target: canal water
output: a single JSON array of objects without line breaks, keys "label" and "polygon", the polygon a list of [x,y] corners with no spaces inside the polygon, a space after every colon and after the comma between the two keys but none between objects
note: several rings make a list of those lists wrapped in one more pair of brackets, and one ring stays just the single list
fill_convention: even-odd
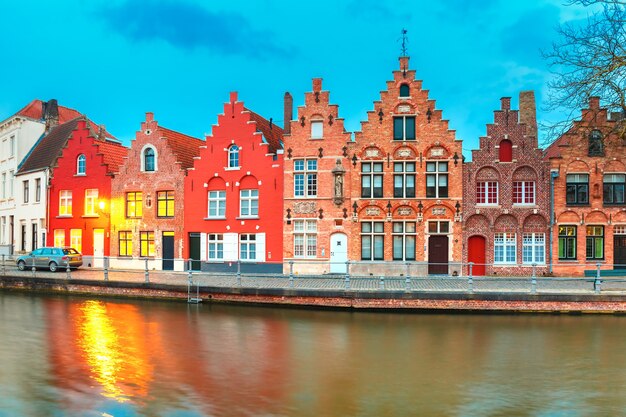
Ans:
[{"label": "canal water", "polygon": [[626,416],[626,317],[599,315],[578,316],[538,315],[450,315],[313,311],[232,306],[39,296],[0,292],[0,416],[323,416]]}]

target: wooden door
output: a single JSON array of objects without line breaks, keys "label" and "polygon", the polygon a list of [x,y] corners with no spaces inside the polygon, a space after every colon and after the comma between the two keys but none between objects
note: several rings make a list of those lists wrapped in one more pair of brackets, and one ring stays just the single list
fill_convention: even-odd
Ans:
[{"label": "wooden door", "polygon": [[[189,257],[192,261],[191,262],[191,269],[198,272],[201,268],[201,238],[200,233],[189,233]],[[190,267],[186,264],[186,268]]]},{"label": "wooden door", "polygon": [[[471,275],[478,276],[484,276],[486,272],[485,270],[486,254],[486,241],[484,237],[474,235],[476,236],[471,236],[468,240],[468,262],[473,263]],[[469,276],[469,265],[467,269]]]},{"label": "wooden door", "polygon": [[448,274],[448,236],[444,235],[434,235],[429,237],[428,244],[428,274]]},{"label": "wooden door", "polygon": [[626,235],[614,235],[614,269],[626,269]]},{"label": "wooden door", "polygon": [[163,232],[162,237],[162,270],[174,270],[174,258],[175,254],[174,245],[174,232]]}]

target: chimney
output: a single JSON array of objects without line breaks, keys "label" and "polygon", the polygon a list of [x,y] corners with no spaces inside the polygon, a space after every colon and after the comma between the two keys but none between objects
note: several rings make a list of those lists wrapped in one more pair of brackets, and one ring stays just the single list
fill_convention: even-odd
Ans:
[{"label": "chimney", "polygon": [[105,131],[106,133],[105,126],[103,125],[99,125],[98,128],[98,132],[97,139],[101,141],[105,141],[106,139]]},{"label": "chimney", "polygon": [[589,109],[594,110],[599,110],[600,108],[600,97],[596,96],[593,96],[589,98]]},{"label": "chimney", "polygon": [[291,121],[293,118],[293,98],[289,92],[285,92],[284,97],[284,134],[291,134]]},{"label": "chimney", "polygon": [[519,106],[520,122],[526,125],[527,135],[532,137],[537,138],[536,102],[535,101],[534,91],[530,90],[520,92],[519,97]]},{"label": "chimney", "polygon": [[501,109],[502,111],[506,110],[510,110],[511,97],[502,97],[501,100]]},{"label": "chimney", "polygon": [[55,99],[50,99],[44,106],[44,113],[45,131],[48,132],[59,124],[59,116],[57,100]]}]

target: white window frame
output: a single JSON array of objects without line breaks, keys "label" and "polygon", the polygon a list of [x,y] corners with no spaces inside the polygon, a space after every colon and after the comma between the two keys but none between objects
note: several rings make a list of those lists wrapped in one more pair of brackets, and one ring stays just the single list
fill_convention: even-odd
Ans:
[{"label": "white window frame", "polygon": [[[394,173],[393,175],[394,183],[393,188],[394,198],[400,198],[404,199],[409,198],[415,198],[416,194],[416,161],[398,161],[393,163],[393,169]],[[401,190],[401,195],[396,195],[396,190]],[[412,180],[412,187],[408,187],[408,183]],[[412,188],[412,195],[407,191]]]},{"label": "white window frame", "polygon": [[84,199],[84,216],[96,216],[98,215],[96,211],[98,196],[98,189],[86,189]]},{"label": "white window frame", "polygon": [[37,202],[37,203],[41,201],[41,180],[40,178],[36,178],[35,181],[35,202]]},{"label": "white window frame", "polygon": [[258,218],[259,204],[259,189],[244,189],[240,191],[240,218]]},{"label": "white window frame", "polygon": [[63,216],[70,217],[72,216],[72,190],[61,190],[59,193],[59,216]]},{"label": "white window frame", "polygon": [[522,264],[529,265],[535,264],[540,265],[545,265],[545,233],[523,233],[522,238]]},{"label": "white window frame", "polygon": [[70,247],[75,249],[79,252],[82,253],[82,229],[70,229]]},{"label": "white window frame", "polygon": [[[158,170],[158,153],[156,147],[151,144],[147,144],[142,147],[140,154],[140,161],[141,171],[144,172],[157,172]],[[146,170],[145,161],[145,154],[148,149],[152,149],[154,153],[154,169],[149,171]]]},{"label": "white window frame", "polygon": [[14,195],[14,189],[15,177],[15,173],[12,169],[10,172],[9,170],[9,178],[8,176],[9,182],[9,193],[8,197],[13,199]]},{"label": "white window frame", "polygon": [[224,234],[207,234],[207,259],[210,261],[224,261]]},{"label": "white window frame", "polygon": [[228,147],[227,156],[228,157],[227,164],[227,168],[229,169],[233,169],[240,168],[240,148],[237,144],[232,144],[232,145]]},{"label": "white window frame", "polygon": [[[395,221],[392,225],[392,259],[395,261],[416,261],[417,233],[416,222],[412,221]],[[397,244],[401,246],[402,256],[398,257],[396,255]],[[408,250],[409,241],[413,240],[413,250],[411,254]]]},{"label": "white window frame", "polygon": [[2,199],[6,199],[7,197],[7,192],[6,194],[7,187],[6,189],[7,181],[7,173],[5,172],[3,173],[2,174],[2,191],[1,195]]},{"label": "white window frame", "polygon": [[64,247],[65,245],[65,229],[54,229],[54,246],[57,247]]},{"label": "white window frame", "polygon": [[[426,198],[434,198],[438,199],[443,198],[449,198],[449,165],[447,161],[426,161]],[[434,178],[435,184],[435,196],[428,196],[428,188],[433,186],[429,186],[429,181]],[[446,195],[442,195],[441,188],[445,187]],[[435,171],[428,169],[433,166],[434,163]],[[445,185],[440,184],[445,178]],[[442,167],[445,167],[445,171],[439,169]]]},{"label": "white window frame", "polygon": [[252,262],[257,260],[258,253],[257,250],[257,238],[256,234],[239,234],[239,259],[243,261]]},{"label": "white window frame", "polygon": [[317,197],[317,171],[318,165],[316,159],[296,159],[294,162],[294,197],[299,197],[306,198]]},{"label": "white window frame", "polygon": [[86,156],[83,154],[81,154],[77,157],[76,162],[76,175],[78,175],[82,176],[86,175]]},{"label": "white window frame", "polygon": [[294,251],[293,253],[295,258],[317,258],[317,220],[311,219],[298,219],[293,221]]},{"label": "white window frame", "polygon": [[[494,264],[499,265],[512,265],[516,264],[517,258],[517,242],[515,233],[501,232],[494,234]],[[501,258],[498,253],[498,249],[502,249]],[[513,249],[511,253],[511,248]]]},{"label": "white window frame", "polygon": [[23,201],[21,201],[25,204],[29,203],[30,199],[30,180],[24,180],[23,182],[22,180],[23,188],[23,197],[22,195]]},{"label": "white window frame", "polygon": [[[207,218],[220,219],[224,219],[226,212],[226,190],[210,190],[207,194],[207,200],[208,198],[207,207]],[[212,210],[214,210],[214,214],[212,214]]]},{"label": "white window frame", "polygon": [[[476,189],[476,205],[485,206],[493,206],[499,204],[499,182],[495,181],[478,181]],[[492,184],[495,184],[495,201],[491,200],[491,198],[494,195],[490,192]],[[479,194],[481,191],[484,196],[484,202],[479,202]]]},{"label": "white window frame", "polygon": [[[512,204],[518,206],[524,206],[522,205],[532,206],[536,204],[536,185],[535,181],[513,181],[512,186],[512,196],[513,200]],[[521,202],[515,202],[516,195],[515,192],[516,184],[519,184],[521,191]],[[532,201],[527,203],[526,201],[530,194]],[[532,193],[530,193],[529,188],[532,183]]]},{"label": "white window frame", "polygon": [[11,135],[9,138],[9,156],[10,158],[15,157],[16,151],[16,137],[15,135]]}]

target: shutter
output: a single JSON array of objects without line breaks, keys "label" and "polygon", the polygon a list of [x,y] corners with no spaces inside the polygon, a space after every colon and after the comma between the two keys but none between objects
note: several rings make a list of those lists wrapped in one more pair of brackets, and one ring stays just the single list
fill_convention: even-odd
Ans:
[{"label": "shutter", "polygon": [[259,262],[265,262],[266,260],[266,252],[265,233],[258,233],[260,234],[256,234],[256,242],[257,246],[256,251],[256,261]]},{"label": "shutter", "polygon": [[223,238],[224,244],[224,261],[236,261],[238,258],[238,233],[225,233]]},{"label": "shutter", "polygon": [[201,233],[200,236],[200,259],[204,261],[207,261],[207,234],[205,233]]}]

